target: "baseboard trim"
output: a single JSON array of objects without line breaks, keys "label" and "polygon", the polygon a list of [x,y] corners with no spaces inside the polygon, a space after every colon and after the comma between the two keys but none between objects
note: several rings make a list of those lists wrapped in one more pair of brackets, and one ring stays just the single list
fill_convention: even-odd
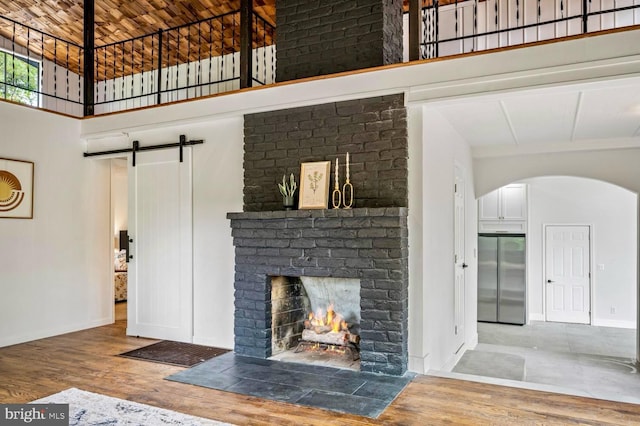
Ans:
[{"label": "baseboard trim", "polygon": [[467,350],[471,350],[475,349],[479,342],[479,337],[478,333],[475,333],[472,338],[468,343],[467,341]]},{"label": "baseboard trim", "polygon": [[600,319],[594,318],[591,325],[595,326],[606,327],[620,328],[631,329],[636,329],[636,322],[634,321],[617,320],[605,319]]},{"label": "baseboard trim", "polygon": [[98,327],[114,323],[112,316],[84,323],[57,327],[36,332],[7,337],[0,340],[0,347],[10,346],[50,337],[97,327]]},{"label": "baseboard trim", "polygon": [[447,361],[443,367],[442,370],[443,371],[451,372],[461,358],[464,354],[469,348],[469,347],[465,342],[458,351],[458,352],[452,355]]},{"label": "baseboard trim", "polygon": [[415,356],[409,355],[408,360],[408,370],[420,374],[425,374],[430,368],[430,355],[428,354],[423,357],[419,356]]},{"label": "baseboard trim", "polygon": [[529,321],[545,321],[546,319],[544,314],[537,313],[535,314],[530,314],[529,317]]}]

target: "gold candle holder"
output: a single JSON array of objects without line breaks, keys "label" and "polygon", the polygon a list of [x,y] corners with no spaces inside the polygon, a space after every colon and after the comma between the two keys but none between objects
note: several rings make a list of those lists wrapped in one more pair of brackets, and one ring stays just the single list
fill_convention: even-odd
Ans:
[{"label": "gold candle holder", "polygon": [[[352,207],[354,198],[353,187],[349,180],[348,178],[343,186],[342,194],[343,198],[343,203],[344,209],[349,209]],[[347,201],[347,193],[349,193],[349,198]]]},{"label": "gold candle holder", "polygon": [[[342,194],[343,208],[346,209],[350,209],[353,204],[354,197],[353,196],[353,187],[350,181],[350,169],[349,154],[347,151],[346,156],[346,182],[343,186],[342,190]],[[347,203],[347,191],[349,194],[349,200]]]},{"label": "gold candle holder", "polygon": [[342,198],[342,194],[340,190],[336,184],[336,190],[335,188],[332,194],[332,201],[333,209],[339,209],[340,207],[341,202]]},{"label": "gold candle holder", "polygon": [[339,209],[340,207],[342,196],[341,192],[339,188],[339,160],[340,159],[336,158],[335,168],[334,181],[334,190],[332,194],[332,204],[334,209]]}]

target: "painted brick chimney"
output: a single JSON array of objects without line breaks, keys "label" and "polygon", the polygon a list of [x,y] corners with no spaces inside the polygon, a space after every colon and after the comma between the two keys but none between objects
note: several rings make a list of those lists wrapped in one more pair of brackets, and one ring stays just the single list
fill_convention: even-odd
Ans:
[{"label": "painted brick chimney", "polygon": [[277,46],[277,81],[285,81],[372,67],[401,62],[403,50],[403,0],[276,0]]}]

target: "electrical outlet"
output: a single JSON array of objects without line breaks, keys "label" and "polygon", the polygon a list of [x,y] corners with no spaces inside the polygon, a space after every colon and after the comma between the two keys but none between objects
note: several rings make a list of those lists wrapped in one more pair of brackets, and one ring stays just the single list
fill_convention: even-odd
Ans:
[{"label": "electrical outlet", "polygon": [[603,271],[605,270],[605,265],[603,264],[598,264],[597,266],[598,270]]},{"label": "electrical outlet", "polygon": [[610,312],[611,314],[615,314],[616,312],[616,308],[612,306],[611,308],[610,306]]}]

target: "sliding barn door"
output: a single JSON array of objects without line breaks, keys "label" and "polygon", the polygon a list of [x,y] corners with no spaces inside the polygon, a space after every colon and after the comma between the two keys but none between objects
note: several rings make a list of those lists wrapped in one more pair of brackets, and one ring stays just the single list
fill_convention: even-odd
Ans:
[{"label": "sliding barn door", "polygon": [[192,158],[190,148],[185,148],[182,163],[176,149],[137,153],[135,168],[129,157],[129,216],[130,252],[132,256],[129,266],[128,297],[128,323],[127,334],[152,338],[191,342],[193,331],[192,228]]}]

